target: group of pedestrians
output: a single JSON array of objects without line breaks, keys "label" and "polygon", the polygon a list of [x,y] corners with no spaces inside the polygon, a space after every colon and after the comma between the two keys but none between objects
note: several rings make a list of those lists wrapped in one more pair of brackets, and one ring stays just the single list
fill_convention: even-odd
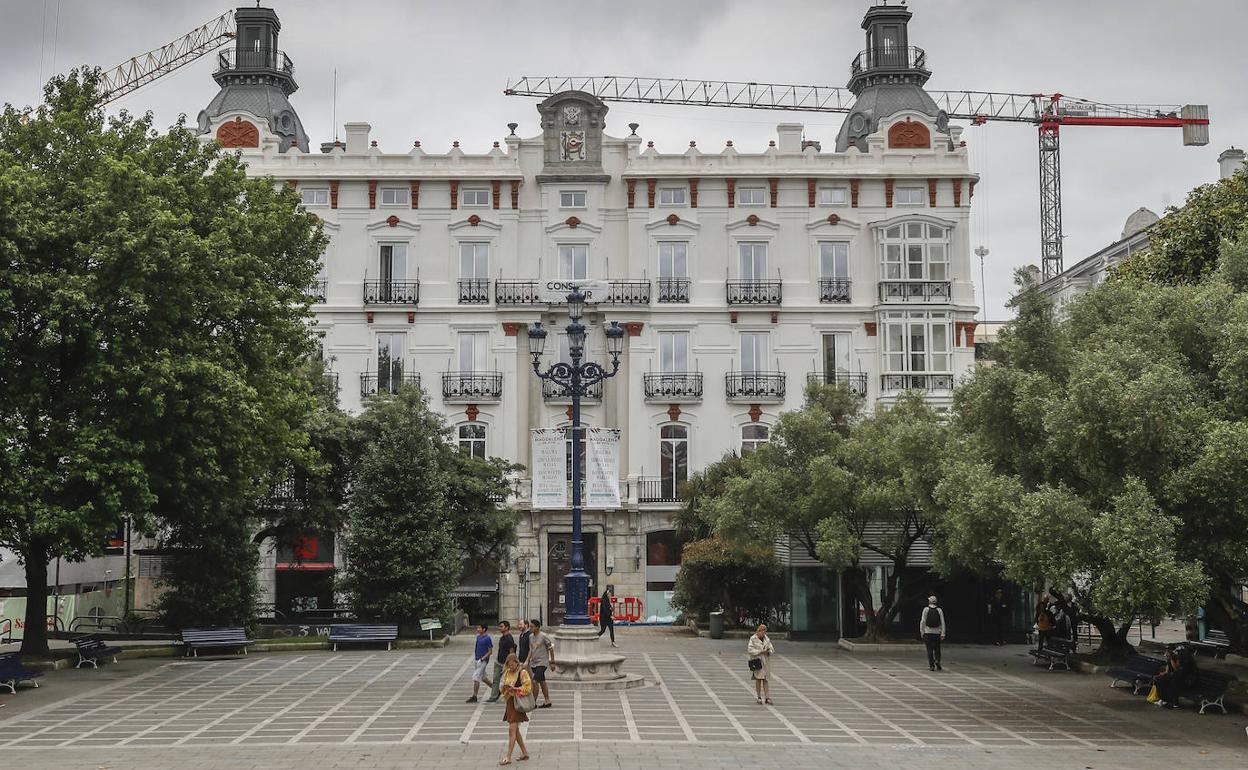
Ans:
[{"label": "group of pedestrians", "polygon": [[[529,721],[528,711],[534,708],[552,708],[552,704],[546,679],[547,671],[554,672],[556,663],[553,639],[544,632],[540,620],[519,621],[519,639],[513,638],[511,622],[504,620],[499,623],[498,655],[494,656],[495,645],[485,624],[477,624],[474,645],[473,676],[473,692],[466,703],[478,703],[482,683],[491,690],[487,703],[504,702],[503,721],[508,724],[508,739],[506,752],[499,765],[511,764],[514,751],[518,746],[521,754],[516,761],[524,761],[530,759],[520,725]],[[492,679],[487,674],[491,657],[495,657]],[[538,705],[535,698],[537,689],[542,693],[543,703]]]},{"label": "group of pedestrians", "polygon": [[1073,641],[1077,626],[1077,611],[1072,601],[1055,592],[1043,594],[1037,603],[1034,618],[1037,641],[1037,650],[1042,650],[1049,639],[1060,639],[1064,641]]}]

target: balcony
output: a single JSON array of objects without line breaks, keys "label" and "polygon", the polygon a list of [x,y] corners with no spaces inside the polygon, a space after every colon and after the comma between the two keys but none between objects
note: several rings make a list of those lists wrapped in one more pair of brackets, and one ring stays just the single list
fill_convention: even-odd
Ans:
[{"label": "balcony", "polygon": [[[561,386],[548,380],[542,380],[542,394],[545,401],[551,403],[571,403],[571,396],[566,394]],[[586,390],[586,394],[582,397],[582,401],[601,401],[603,393],[603,383],[600,381],[589,386]]]},{"label": "balcony", "polygon": [[419,280],[402,280],[379,279],[364,281],[364,304],[417,305],[419,297]]},{"label": "balcony", "polygon": [[605,304],[615,306],[646,306],[650,304],[651,286],[649,280],[613,280],[609,281],[610,289]]},{"label": "balcony", "polygon": [[448,403],[476,403],[498,401],[501,397],[503,378],[502,372],[484,372],[465,371],[461,372],[443,372],[442,377],[442,390],[443,400]]},{"label": "balcony", "polygon": [[395,394],[403,387],[420,387],[421,382],[419,373],[387,373],[383,372],[380,376],[376,373],[364,373],[360,374],[361,390],[361,396],[365,398],[381,394]]},{"label": "balcony", "polygon": [[459,297],[458,302],[462,305],[484,305],[489,304],[490,298],[490,279],[460,279],[458,283]]},{"label": "balcony", "polygon": [[825,278],[819,280],[819,302],[824,303],[847,303],[851,301],[851,281],[847,279],[829,279]]},{"label": "balcony", "polygon": [[683,479],[669,478],[639,478],[637,482],[638,486],[638,503],[678,503],[684,501],[687,481]]},{"label": "balcony", "polygon": [[647,373],[643,375],[643,387],[645,399],[650,402],[678,403],[701,402],[703,394],[703,374],[699,372],[681,372],[679,373]]},{"label": "balcony", "polygon": [[926,50],[916,47],[902,47],[893,46],[869,48],[860,52],[851,60],[851,75],[858,75],[870,70],[886,69],[895,70],[904,70],[909,69],[927,71]]},{"label": "balcony", "polygon": [[736,371],[725,374],[726,395],[729,400],[753,403],[778,403],[784,401],[786,389],[786,375],[781,372],[745,372]]},{"label": "balcony", "polygon": [[220,74],[238,71],[272,70],[293,76],[293,61],[282,51],[270,48],[265,48],[258,50],[239,50],[234,47],[217,53],[217,68],[215,74]]},{"label": "balcony", "polygon": [[807,379],[807,384],[838,384],[846,386],[854,394],[861,397],[867,397],[867,375],[863,373],[837,372],[808,372]]},{"label": "balcony", "polygon": [[310,300],[315,303],[325,303],[327,300],[328,280],[324,279],[314,280],[306,289],[305,293]]},{"label": "balcony", "polygon": [[495,301],[498,306],[526,306],[546,304],[540,301],[538,281],[498,280],[495,283]]},{"label": "balcony", "polygon": [[948,303],[951,298],[951,281],[881,281],[879,285],[879,299],[881,303],[906,302],[937,302]]},{"label": "balcony", "polygon": [[881,390],[886,393],[894,393],[906,390],[939,391],[952,391],[954,387],[954,376],[950,374],[911,373],[907,374],[881,374]]},{"label": "balcony", "polygon": [[307,478],[301,474],[287,476],[274,483],[258,502],[260,508],[267,511],[277,511],[302,505],[307,502]]},{"label": "balcony", "polygon": [[730,280],[726,282],[727,294],[727,304],[732,305],[749,305],[776,306],[781,304],[782,292],[782,280],[765,280],[751,279],[749,280]]},{"label": "balcony", "polygon": [[658,294],[657,301],[661,303],[688,303],[690,299],[690,292],[691,280],[687,278],[658,278]]}]

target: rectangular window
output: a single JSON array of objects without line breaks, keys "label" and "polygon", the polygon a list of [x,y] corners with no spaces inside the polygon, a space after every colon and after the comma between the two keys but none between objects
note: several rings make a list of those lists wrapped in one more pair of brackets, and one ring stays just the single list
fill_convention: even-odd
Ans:
[{"label": "rectangular window", "polygon": [[949,230],[943,226],[918,222],[908,222],[885,229],[882,237],[883,248],[882,280],[950,281],[950,257],[947,239]]},{"label": "rectangular window", "polygon": [[661,332],[659,336],[660,360],[660,372],[665,373],[683,373],[689,371],[689,336],[687,332]]},{"label": "rectangular window", "polygon": [[738,205],[747,206],[759,206],[766,205],[766,189],[761,187],[745,187],[737,189],[737,201]]},{"label": "rectangular window", "polygon": [[744,280],[764,280],[767,276],[767,243],[739,243],[740,268],[739,279]]},{"label": "rectangular window", "polygon": [[768,334],[764,332],[744,332],[740,334],[741,357],[741,372],[761,372],[767,370],[768,345]]},{"label": "rectangular window", "polygon": [[687,202],[687,190],[683,187],[667,187],[659,189],[659,204],[665,206],[684,206]]},{"label": "rectangular window", "polygon": [[459,372],[483,372],[488,371],[488,332],[462,332],[458,334],[459,358]]},{"label": "rectangular window", "polygon": [[405,188],[383,188],[381,191],[382,205],[390,206],[401,205],[408,205],[409,201],[409,190]]},{"label": "rectangular window", "polygon": [[488,207],[490,204],[490,192],[486,189],[466,189],[461,192],[461,205],[467,207]]},{"label": "rectangular window", "polygon": [[824,187],[818,189],[818,203],[823,206],[836,205],[847,205],[849,198],[849,192],[847,188],[843,187]]},{"label": "rectangular window", "polygon": [[399,243],[381,244],[379,252],[379,275],[382,280],[400,281],[406,279],[407,244]]},{"label": "rectangular window", "polygon": [[897,187],[895,192],[894,201],[896,205],[911,205],[924,203],[924,192],[922,187]]},{"label": "rectangular window", "polygon": [[819,246],[820,262],[820,277],[826,279],[848,279],[849,244],[845,242],[821,242]]},{"label": "rectangular window", "polygon": [[562,244],[558,246],[559,264],[559,277],[563,279],[587,279],[588,275],[587,266],[587,246],[583,244]]},{"label": "rectangular window", "polygon": [[850,333],[830,333],[822,335],[823,351],[823,363],[825,375],[850,373],[851,369],[850,348]]},{"label": "rectangular window", "polygon": [[560,208],[585,208],[586,204],[586,191],[560,191]]},{"label": "rectangular window", "polygon": [[489,267],[489,243],[472,242],[474,243],[460,243],[460,278],[466,280],[483,280],[488,279]]},{"label": "rectangular window", "polygon": [[885,365],[887,372],[923,372],[946,373],[952,371],[952,330],[947,313],[906,313],[888,313],[885,318],[884,345]]},{"label": "rectangular window", "polygon": [[458,426],[458,442],[460,450],[472,457],[480,459],[486,459],[486,425],[479,423],[466,423]]},{"label": "rectangular window", "polygon": [[308,206],[325,206],[329,205],[329,190],[326,188],[307,188],[301,190],[301,200],[303,205]]},{"label": "rectangular window", "polygon": [[403,375],[403,358],[405,351],[405,333],[377,333],[377,384],[379,393],[397,393],[402,383]]},{"label": "rectangular window", "polygon": [[684,242],[659,242],[659,278],[688,278],[688,263],[687,258],[688,244]]}]

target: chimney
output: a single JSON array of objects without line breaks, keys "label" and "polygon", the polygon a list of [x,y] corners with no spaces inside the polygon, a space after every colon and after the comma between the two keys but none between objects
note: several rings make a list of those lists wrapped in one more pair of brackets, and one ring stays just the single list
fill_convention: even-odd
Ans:
[{"label": "chimney", "polygon": [[1218,161],[1220,179],[1227,179],[1245,165],[1246,152],[1243,150],[1231,147],[1219,154]]},{"label": "chimney", "polygon": [[347,154],[364,154],[368,152],[369,146],[369,136],[371,128],[370,124],[366,123],[345,123],[346,143],[346,150]]},{"label": "chimney", "polygon": [[797,123],[784,123],[777,126],[778,142],[778,151],[788,153],[800,153],[803,149],[802,144],[803,124]]}]

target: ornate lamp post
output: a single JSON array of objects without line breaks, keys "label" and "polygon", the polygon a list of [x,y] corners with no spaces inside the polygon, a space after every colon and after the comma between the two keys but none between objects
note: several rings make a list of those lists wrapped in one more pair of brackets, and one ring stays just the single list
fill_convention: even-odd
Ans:
[{"label": "ornate lamp post", "polygon": [[542,358],[548,333],[539,321],[528,328],[528,337],[533,369],[537,376],[558,386],[563,394],[571,397],[572,413],[572,537],[571,570],[566,577],[566,606],[564,626],[588,626],[590,622],[588,611],[588,589],[590,578],[584,570],[582,527],[582,470],[581,453],[582,441],[580,417],[581,400],[591,386],[616,375],[619,370],[625,331],[615,320],[605,329],[608,351],[611,357],[610,368],[593,361],[582,362],[587,329],[581,323],[586,297],[577,287],[567,297],[569,320],[566,330],[569,340],[569,362],[556,362],[543,371]]}]

